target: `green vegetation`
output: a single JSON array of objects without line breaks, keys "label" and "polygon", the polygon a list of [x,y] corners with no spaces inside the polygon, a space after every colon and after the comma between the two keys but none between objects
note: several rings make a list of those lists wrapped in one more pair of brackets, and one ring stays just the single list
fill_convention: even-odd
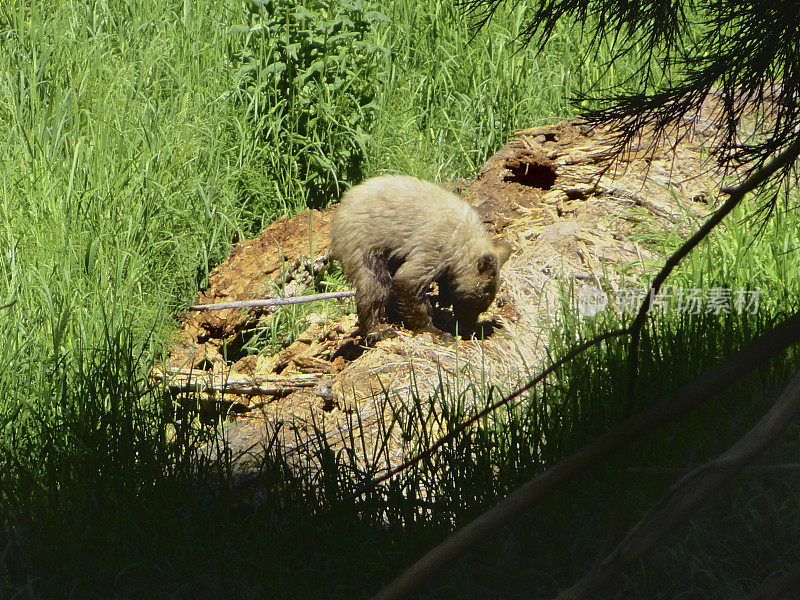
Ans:
[{"label": "green vegetation", "polygon": [[[186,419],[176,422],[161,390],[148,384],[148,368],[161,356],[177,310],[190,302],[237,235],[251,235],[277,216],[331,203],[351,182],[386,170],[440,180],[472,175],[515,128],[574,114],[566,99],[595,85],[610,86],[625,80],[630,68],[622,59],[602,75],[570,28],[557,31],[540,54],[513,46],[525,8],[500,16],[473,38],[468,19],[448,0],[384,3],[310,1],[301,8],[285,0],[188,0],[166,3],[149,0],[8,0],[0,8],[0,302],[18,301],[0,316],[0,597],[360,597],[368,595],[431,544],[525,479],[614,423],[621,415],[625,384],[624,345],[611,343],[588,354],[519,405],[496,414],[417,469],[354,506],[337,503],[357,480],[385,466],[384,448],[364,453],[355,421],[350,452],[332,453],[321,435],[308,458],[285,457],[277,447],[265,469],[263,502],[255,509],[225,488],[228,464],[201,461],[192,450],[211,433]],[[766,300],[758,317],[656,318],[642,346],[642,389],[659,397],[777,321],[797,295],[797,212],[784,211],[771,221],[760,239],[737,223],[716,235],[676,278],[677,285],[761,286]],[[626,591],[654,599],[679,590],[696,597],[747,590],[779,567],[798,535],[799,507],[789,479],[773,482],[746,480],[705,510],[700,520],[631,575]],[[562,489],[513,529],[455,566],[429,593],[436,598],[497,595],[549,596],[584,571],[606,530],[617,467],[613,461]],[[633,448],[642,465],[690,465],[720,450],[761,412],[798,358],[787,355],[702,410]],[[428,399],[411,397],[397,420],[412,448],[424,443],[429,429],[411,410]],[[668,481],[632,481],[630,512],[646,507]],[[449,428],[464,419],[465,403],[443,384],[451,411],[436,426]],[[283,318],[272,337],[293,336],[292,319]],[[569,323],[553,339],[572,339],[581,324]],[[419,483],[432,494],[434,505],[410,492]],[[484,402],[489,393],[477,383],[466,392]],[[734,539],[753,554],[726,549]],[[368,454],[368,465],[354,463],[355,454]],[[796,447],[782,448],[781,461]]]}]

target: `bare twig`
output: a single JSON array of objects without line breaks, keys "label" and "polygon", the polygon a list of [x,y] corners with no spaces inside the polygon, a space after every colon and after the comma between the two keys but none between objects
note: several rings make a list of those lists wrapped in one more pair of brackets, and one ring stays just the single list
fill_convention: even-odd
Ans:
[{"label": "bare twig", "polygon": [[800,371],[798,371],[773,406],[756,425],[720,456],[691,472],[670,488],[663,498],[629,533],[613,552],[574,585],[560,594],[557,600],[578,600],[592,597],[605,581],[620,572],[625,565],[643,556],[684,523],[720,488],[780,437],[800,414]]},{"label": "bare twig", "polygon": [[428,578],[453,560],[470,550],[474,545],[493,534],[510,521],[530,508],[538,501],[560,485],[634,440],[683,415],[746,375],[758,366],[782,352],[800,339],[800,311],[776,327],[758,338],[720,364],[707,371],[689,383],[671,397],[646,410],[636,414],[522,485],[502,501],[456,532],[426,554],[375,596],[372,600],[399,600],[405,598]]},{"label": "bare twig", "polygon": [[650,308],[652,298],[660,289],[666,279],[679,262],[721,221],[743,198],[745,194],[761,185],[779,170],[793,164],[800,153],[800,137],[796,142],[767,165],[753,173],[738,186],[723,188],[731,196],[722,207],[715,212],[709,220],[666,261],[665,265],[653,280],[650,292],[643,302],[631,327],[602,334],[586,342],[549,367],[538,376],[527,384],[463,423],[432,445],[411,459],[382,476],[367,483],[347,499],[352,500],[374,487],[412,466],[430,455],[482,417],[505,405],[541,381],[547,375],[586,350],[596,345],[601,341],[627,334],[631,334],[628,396],[628,406],[632,407],[636,375],[638,368],[638,350],[639,336]]},{"label": "bare twig", "polygon": [[332,292],[286,298],[261,299],[241,301],[234,301],[214,304],[202,305],[194,305],[187,308],[187,310],[194,311],[207,311],[240,308],[265,307],[290,305],[322,300],[347,298],[355,296],[356,292],[351,290],[346,291]]},{"label": "bare twig", "polygon": [[301,374],[288,377],[275,377],[269,378],[230,374],[214,374],[199,370],[190,370],[175,368],[170,368],[164,371],[154,367],[151,375],[154,381],[164,381],[173,392],[212,392],[226,394],[282,396],[290,392],[303,388],[318,386],[322,374]]}]

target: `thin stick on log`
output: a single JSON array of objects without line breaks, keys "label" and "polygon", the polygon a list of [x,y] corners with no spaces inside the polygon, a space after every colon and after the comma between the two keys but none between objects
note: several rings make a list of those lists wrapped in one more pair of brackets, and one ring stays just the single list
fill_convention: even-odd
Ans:
[{"label": "thin stick on log", "polygon": [[227,302],[214,304],[200,305],[194,305],[187,308],[187,310],[194,311],[207,311],[240,308],[265,307],[290,305],[329,299],[338,299],[347,298],[355,296],[356,292],[352,290],[333,292],[285,298],[261,299]]},{"label": "thin stick on log", "polygon": [[522,485],[499,503],[465,526],[453,533],[439,545],[432,549],[376,595],[372,600],[400,600],[406,598],[426,580],[452,561],[467,552],[478,543],[496,532],[511,520],[530,509],[533,505],[560,485],[634,440],[682,416],[717,393],[753,371],[757,367],[800,340],[800,311],[776,327],[758,338],[720,364],[700,375],[671,397],[646,410],[636,414],[608,432],[600,436]]},{"label": "thin stick on log", "polygon": [[773,406],[756,425],[720,456],[695,469],[670,488],[661,501],[652,508],[645,517],[636,524],[618,546],[598,565],[579,581],[558,596],[556,600],[579,600],[592,597],[607,580],[620,572],[625,565],[642,557],[683,524],[719,489],[777,440],[800,415],[800,371],[798,371]]}]

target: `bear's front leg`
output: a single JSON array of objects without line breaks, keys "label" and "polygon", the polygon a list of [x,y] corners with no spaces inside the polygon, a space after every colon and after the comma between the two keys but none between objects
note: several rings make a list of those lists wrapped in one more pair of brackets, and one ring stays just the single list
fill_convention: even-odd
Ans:
[{"label": "bear's front leg", "polygon": [[453,341],[453,336],[436,328],[433,324],[432,317],[432,307],[424,292],[428,289],[430,282],[429,270],[425,266],[413,261],[408,261],[399,268],[393,277],[393,290],[399,312],[405,326],[416,333],[427,332],[444,341]]},{"label": "bear's front leg", "polygon": [[392,284],[397,307],[404,325],[412,331],[416,331],[433,328],[431,314],[432,310],[429,302],[424,293],[428,286],[425,265],[411,259],[402,264],[397,270],[394,275]]}]

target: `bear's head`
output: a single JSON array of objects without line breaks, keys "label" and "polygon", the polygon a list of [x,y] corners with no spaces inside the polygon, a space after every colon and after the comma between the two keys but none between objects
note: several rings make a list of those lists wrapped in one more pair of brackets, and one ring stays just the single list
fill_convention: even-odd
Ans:
[{"label": "bear's head", "polygon": [[496,295],[499,278],[499,270],[509,257],[512,249],[505,241],[495,244],[494,249],[481,254],[478,259],[454,275],[450,283],[450,296],[447,301],[452,302],[453,314],[461,327],[473,328],[477,322],[478,316],[490,306]]}]

